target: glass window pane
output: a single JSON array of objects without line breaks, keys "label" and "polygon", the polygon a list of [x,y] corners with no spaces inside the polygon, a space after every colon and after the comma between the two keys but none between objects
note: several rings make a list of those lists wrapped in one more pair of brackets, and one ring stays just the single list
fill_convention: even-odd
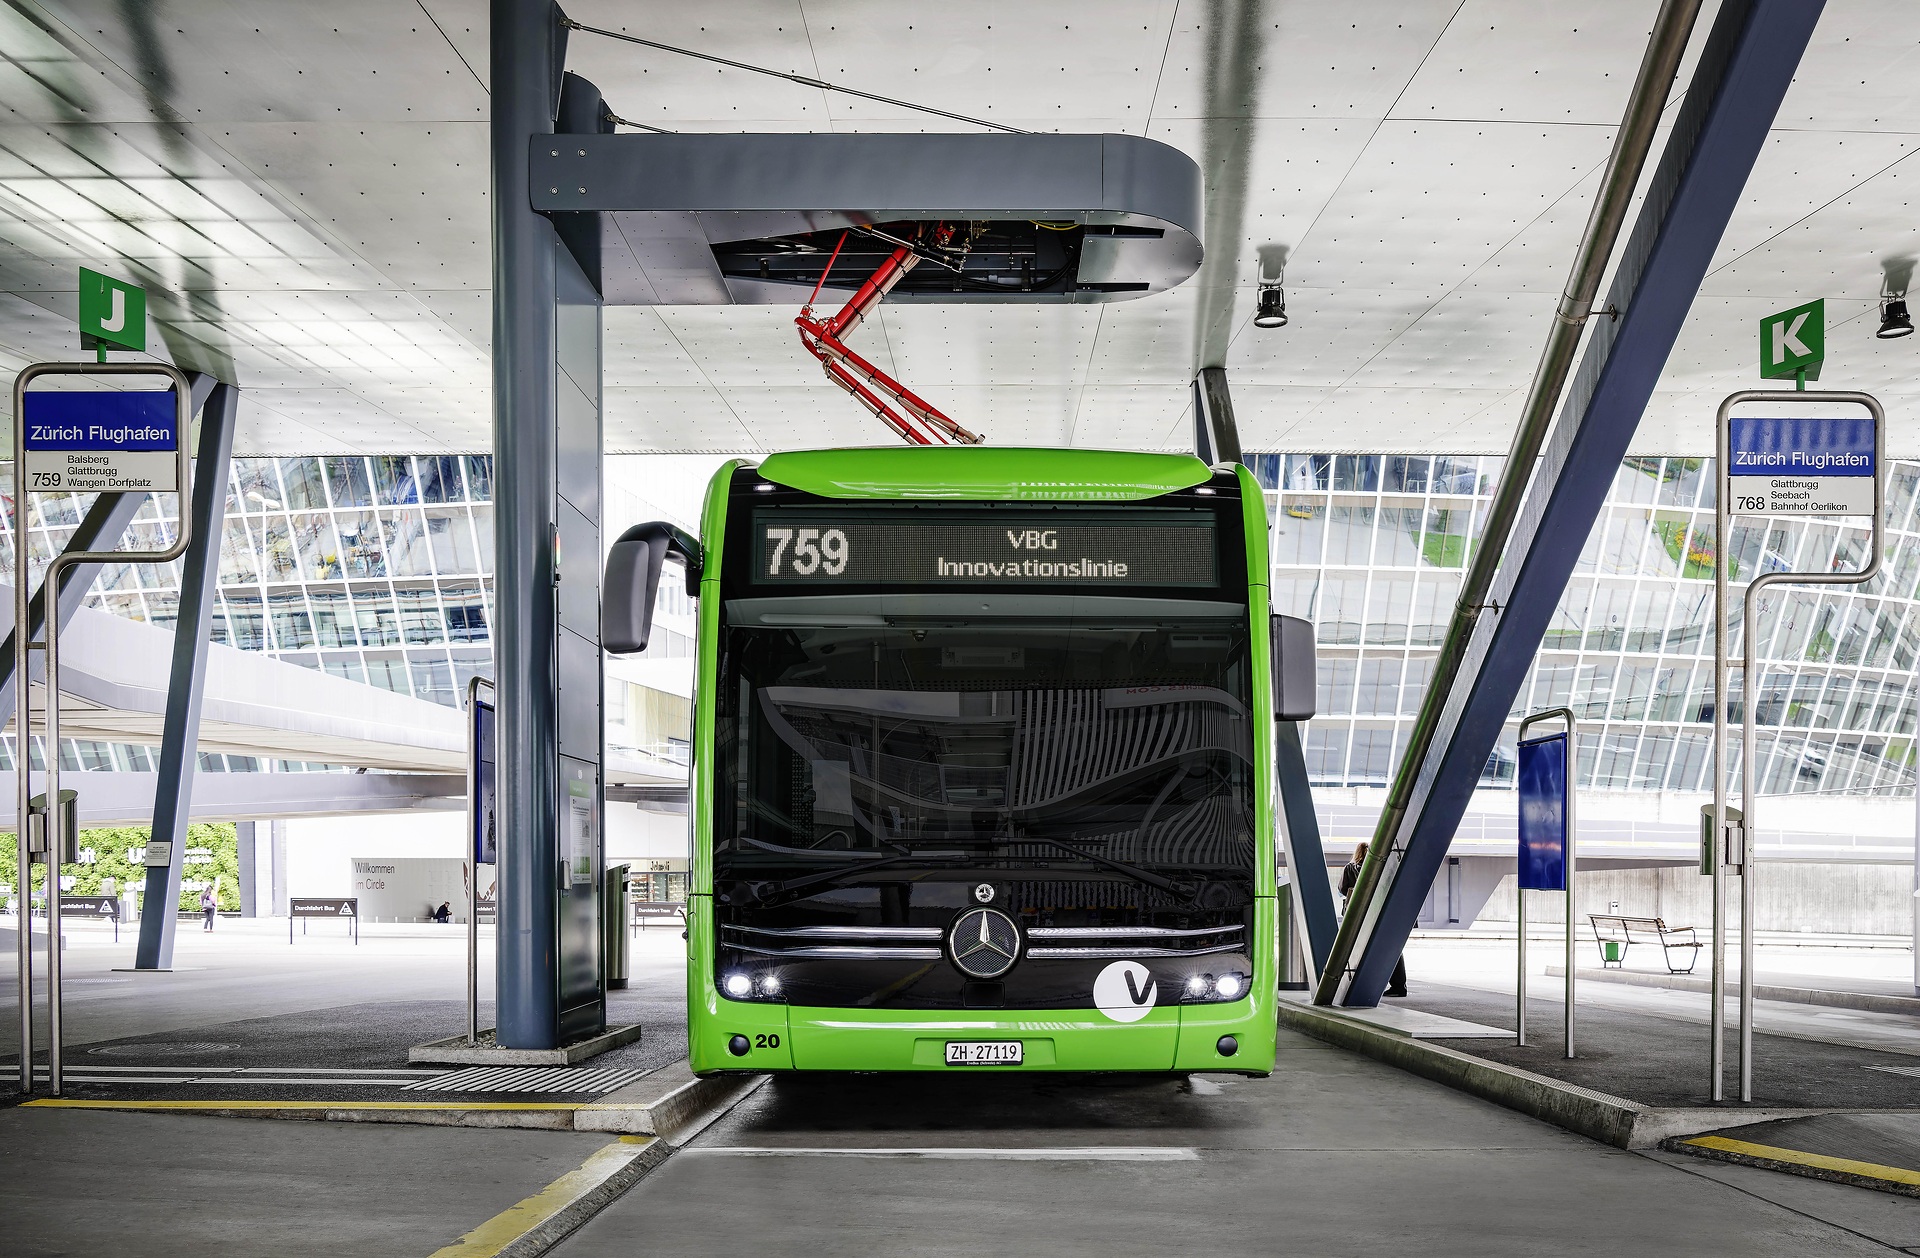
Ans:
[{"label": "glass window pane", "polygon": [[492,486],[491,482],[492,462],[491,455],[471,455],[464,458],[464,463],[469,497],[473,502],[492,501]]},{"label": "glass window pane", "polygon": [[373,494],[365,458],[357,456],[334,456],[326,460],[327,474],[333,502],[336,507],[363,507],[373,505]]},{"label": "glass window pane", "polygon": [[371,458],[374,485],[378,502],[382,505],[398,505],[415,504],[420,500],[411,458],[406,456],[382,455]]},{"label": "glass window pane", "polygon": [[378,577],[388,575],[379,519],[373,511],[337,512],[335,522],[340,542],[340,570],[346,578]]},{"label": "glass window pane", "polygon": [[1295,495],[1283,495],[1281,509],[1275,519],[1272,534],[1272,562],[1277,565],[1320,565],[1322,558],[1322,547],[1326,529],[1327,504],[1324,498]]},{"label": "glass window pane", "polygon": [[312,510],[323,510],[328,507],[321,460],[310,457],[281,459],[281,474],[286,493],[285,506],[291,511]]},{"label": "glass window pane", "polygon": [[[403,641],[409,645],[437,645],[445,641],[445,622],[435,590],[431,586],[421,587],[396,587],[395,595]],[[416,695],[419,690],[416,677]]]},{"label": "glass window pane", "polygon": [[331,516],[324,512],[306,512],[292,517],[291,525],[300,558],[301,572],[305,580],[337,580],[343,576],[339,555],[340,547],[335,535]]},{"label": "glass window pane", "polygon": [[425,511],[425,520],[436,573],[443,576],[478,574],[478,556],[466,510],[461,507],[442,507]]},{"label": "glass window pane", "polygon": [[[352,602],[360,640],[365,646],[380,646],[397,645],[401,640],[398,616],[390,591],[378,588],[353,588]],[[410,688],[404,685],[398,689],[403,693],[410,693]]]},{"label": "glass window pane", "polygon": [[420,479],[420,501],[427,503],[460,502],[464,497],[460,476],[459,457],[450,455],[436,456],[423,455],[415,457]]},{"label": "glass window pane", "polygon": [[433,573],[430,544],[424,518],[419,510],[382,511],[383,536],[389,572],[393,577],[431,577]]}]

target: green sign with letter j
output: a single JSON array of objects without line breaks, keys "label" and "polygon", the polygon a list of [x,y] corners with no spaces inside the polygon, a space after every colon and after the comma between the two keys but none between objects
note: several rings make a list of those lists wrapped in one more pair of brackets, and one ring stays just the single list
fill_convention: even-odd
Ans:
[{"label": "green sign with letter j", "polygon": [[138,351],[145,350],[146,318],[144,290],[136,286],[87,269],[80,270],[79,322],[83,349],[96,349],[108,346]]}]

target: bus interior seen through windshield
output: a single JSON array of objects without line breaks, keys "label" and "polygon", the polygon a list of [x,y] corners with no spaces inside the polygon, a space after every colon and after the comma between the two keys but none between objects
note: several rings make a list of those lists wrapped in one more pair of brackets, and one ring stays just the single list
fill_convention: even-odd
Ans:
[{"label": "bus interior seen through windshield", "polygon": [[1023,619],[1022,623],[738,626],[725,631],[714,877],[723,922],[738,927],[941,927],[982,883],[999,888],[998,904],[1028,926],[1249,927],[1253,892],[1255,814],[1248,639],[1243,611],[1212,621],[1156,618],[1147,599],[1139,615],[1093,620]]}]

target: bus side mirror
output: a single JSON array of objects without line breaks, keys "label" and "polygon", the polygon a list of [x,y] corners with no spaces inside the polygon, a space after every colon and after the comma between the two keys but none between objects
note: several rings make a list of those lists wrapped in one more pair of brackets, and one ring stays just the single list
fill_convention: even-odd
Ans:
[{"label": "bus side mirror", "polygon": [[1317,675],[1314,630],[1312,623],[1300,618],[1275,614],[1271,618],[1271,670],[1275,720],[1301,723],[1315,716]]},{"label": "bus side mirror", "polygon": [[650,635],[652,615],[662,569],[669,556],[678,560],[686,570],[689,594],[696,597],[702,563],[700,546],[690,535],[668,523],[653,522],[630,527],[609,549],[602,586],[601,640],[604,650],[617,655],[645,651]]}]

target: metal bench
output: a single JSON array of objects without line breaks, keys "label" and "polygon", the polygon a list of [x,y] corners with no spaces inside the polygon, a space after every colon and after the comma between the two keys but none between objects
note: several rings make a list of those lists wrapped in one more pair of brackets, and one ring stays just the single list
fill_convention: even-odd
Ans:
[{"label": "metal bench", "polygon": [[[1670,928],[1661,918],[1595,914],[1590,916],[1604,968],[1621,968],[1628,950],[1633,943],[1660,944],[1669,974],[1688,974],[1692,972],[1702,946],[1693,927]],[[1618,956],[1609,957],[1608,943],[1618,943]],[[1684,959],[1684,966],[1675,965],[1676,953]]]},{"label": "metal bench", "polygon": [[631,901],[631,924],[635,930],[642,928],[646,920],[665,918],[670,922],[684,925],[686,917],[686,906],[678,902],[635,901]]}]

